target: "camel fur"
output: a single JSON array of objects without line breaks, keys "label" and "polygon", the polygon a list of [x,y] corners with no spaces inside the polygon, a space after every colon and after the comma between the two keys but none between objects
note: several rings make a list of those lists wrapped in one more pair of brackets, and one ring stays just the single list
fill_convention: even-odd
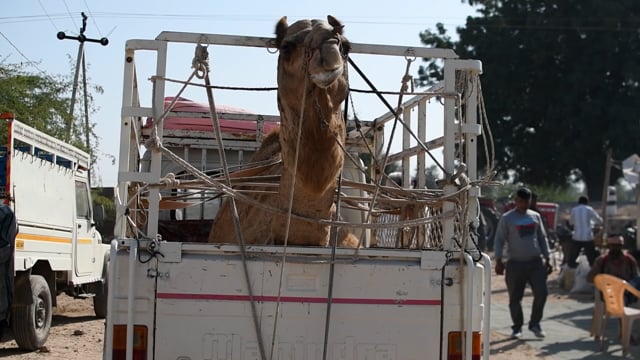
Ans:
[{"label": "camel fur", "polygon": [[[280,175],[280,185],[277,194],[260,193],[252,195],[255,200],[286,212],[288,208],[290,191],[294,189],[292,213],[307,218],[331,220],[335,213],[335,200],[336,182],[344,162],[344,154],[341,147],[345,142],[345,126],[341,107],[347,96],[348,82],[346,58],[350,44],[343,34],[343,25],[332,16],[328,16],[328,21],[316,20],[300,20],[289,26],[285,16],[276,25],[276,45],[279,51],[277,80],[278,84],[277,98],[280,113],[281,127],[270,133],[252,158],[251,162],[269,159],[281,159],[280,163],[265,170],[259,175]],[[236,200],[239,219],[245,244],[283,244],[286,234],[286,215],[282,212],[274,212]],[[291,245],[329,246],[330,226],[291,217],[287,243]],[[209,238],[209,242],[221,243],[238,241],[231,212],[230,200],[226,199],[215,220]],[[342,229],[338,229],[338,242],[340,246],[356,247],[359,239]],[[301,133],[300,147],[296,148],[299,129]],[[296,151],[298,152],[297,168],[294,172]]]}]

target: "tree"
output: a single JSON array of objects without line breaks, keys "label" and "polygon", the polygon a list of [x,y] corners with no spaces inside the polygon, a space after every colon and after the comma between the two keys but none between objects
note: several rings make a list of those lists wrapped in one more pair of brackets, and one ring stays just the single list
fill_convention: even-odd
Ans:
[{"label": "tree", "polygon": [[[465,26],[457,29],[459,40],[453,43],[442,25],[438,25],[435,32],[428,30],[419,34],[424,45],[453,47],[462,58],[474,58],[483,61],[483,95],[496,146],[496,169],[500,177],[533,185],[563,186],[569,182],[585,181],[589,197],[596,200],[602,197],[606,151],[611,148],[614,159],[622,159],[639,150],[640,124],[635,106],[640,98],[640,69],[637,65],[637,57],[640,50],[640,2],[632,0],[603,1],[585,0],[468,0],[469,4],[478,7],[479,17],[468,17]],[[424,85],[442,78],[441,65],[431,59],[424,59],[429,63],[420,69],[420,83]],[[610,183],[615,184],[621,172],[613,170]]]},{"label": "tree", "polygon": [[[5,64],[0,61],[0,112],[11,112],[18,120],[59,139],[66,138],[66,125],[69,121],[73,124],[70,143],[90,153],[93,162],[95,160],[98,147],[98,138],[94,131],[94,124],[89,124],[90,139],[91,145],[87,146],[85,139],[85,128],[83,111],[84,107],[82,95],[77,98],[76,112],[72,117],[69,113],[73,80],[72,76],[61,76],[39,75],[26,72],[23,64]],[[93,105],[93,93],[100,94],[104,90],[99,86],[93,86],[88,97],[89,112],[95,112]],[[0,128],[0,143],[6,143],[6,128]]]},{"label": "tree", "polygon": [[[438,179],[442,178],[442,172],[438,166],[434,164],[429,166],[424,169],[425,177],[425,184],[416,184],[416,188],[421,188],[425,187],[431,189],[435,189],[440,187],[437,183]],[[417,168],[416,171],[417,173]]]}]

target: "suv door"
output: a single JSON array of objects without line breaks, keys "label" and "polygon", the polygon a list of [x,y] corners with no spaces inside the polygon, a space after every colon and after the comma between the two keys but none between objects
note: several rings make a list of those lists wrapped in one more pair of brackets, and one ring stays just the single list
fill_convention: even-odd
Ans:
[{"label": "suv door", "polygon": [[80,276],[92,273],[96,264],[96,248],[95,243],[97,242],[93,227],[88,184],[83,180],[75,180],[75,195],[76,199],[74,238],[73,240],[74,252],[75,272],[77,276]]}]

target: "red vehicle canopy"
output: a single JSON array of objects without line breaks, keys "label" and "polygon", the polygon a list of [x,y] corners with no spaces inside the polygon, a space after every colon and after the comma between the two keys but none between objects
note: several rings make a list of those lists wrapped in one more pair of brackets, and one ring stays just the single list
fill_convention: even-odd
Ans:
[{"label": "red vehicle canopy", "polygon": [[[209,132],[213,132],[213,128],[211,120],[209,116],[210,108],[208,104],[198,103],[188,99],[179,97],[173,106],[172,111],[175,112],[194,113],[203,115],[200,117],[176,117],[170,116],[165,118],[163,122],[163,128],[166,130],[185,130]],[[220,125],[223,133],[255,133],[258,123],[254,120],[244,120],[230,119],[227,114],[237,114],[258,115],[245,109],[224,105],[216,105]],[[279,123],[265,121],[263,131],[266,134],[279,125]],[[166,110],[175,97],[165,97],[164,102],[164,107]],[[147,128],[153,126],[153,119],[148,117],[144,127]]]}]

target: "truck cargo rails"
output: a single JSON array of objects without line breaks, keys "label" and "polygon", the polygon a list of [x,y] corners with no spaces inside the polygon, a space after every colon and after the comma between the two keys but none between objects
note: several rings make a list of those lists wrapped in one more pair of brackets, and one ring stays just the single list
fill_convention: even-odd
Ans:
[{"label": "truck cargo rails", "polygon": [[[105,359],[489,359],[490,259],[476,247],[480,189],[487,177],[478,175],[476,160],[477,143],[486,127],[479,80],[482,69],[480,61],[459,59],[452,50],[351,43],[349,57],[350,86],[355,94],[356,78],[366,76],[355,69],[359,60],[374,61],[386,59],[400,63],[399,78],[414,58],[440,58],[444,66],[444,80],[423,92],[382,89],[357,92],[371,99],[391,91],[400,102],[377,116],[364,119],[348,118],[345,150],[354,160],[345,159],[341,192],[336,194],[336,208],[355,212],[329,224],[360,231],[361,248],[258,245],[241,246],[234,243],[208,243],[206,237],[219,206],[207,206],[221,196],[237,196],[243,188],[223,184],[224,165],[237,172],[252,168],[249,159],[264,138],[265,121],[279,122],[278,115],[228,111],[214,101],[215,86],[208,85],[206,76],[175,79],[168,72],[177,67],[189,74],[196,55],[206,49],[212,65],[211,75],[247,71],[241,66],[224,67],[224,56],[240,59],[244,56],[276,72],[273,38],[195,33],[162,32],[153,40],[129,40],[125,46],[116,236],[111,245]],[[424,188],[428,157],[434,149],[442,150],[437,188]],[[402,164],[402,187],[391,183],[378,166],[394,162]],[[241,88],[219,83],[220,89],[250,92],[258,88],[273,89],[273,82]],[[243,133],[231,131],[234,119],[243,122]],[[242,94],[234,105],[252,109]],[[385,134],[396,123],[398,135],[390,140]],[[224,120],[219,140],[212,124]],[[386,148],[394,140],[400,144],[387,155]],[[186,104],[185,87],[194,103]],[[358,109],[360,95],[354,95],[353,104]],[[428,120],[440,125],[427,127]],[[139,82],[150,78],[152,85]]]}]

